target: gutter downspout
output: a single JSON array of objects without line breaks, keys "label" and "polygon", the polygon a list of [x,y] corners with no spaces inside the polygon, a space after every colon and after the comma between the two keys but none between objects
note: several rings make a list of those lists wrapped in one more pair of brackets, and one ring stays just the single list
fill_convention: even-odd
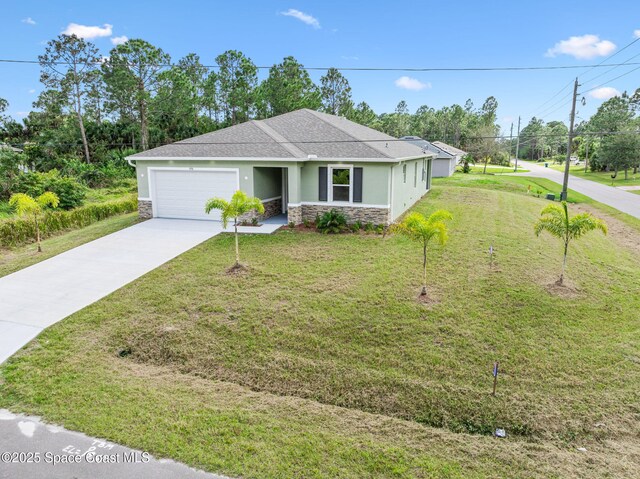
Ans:
[{"label": "gutter downspout", "polygon": [[136,168],[136,166],[132,161],[130,157],[128,157],[126,158],[127,162],[131,167]]}]

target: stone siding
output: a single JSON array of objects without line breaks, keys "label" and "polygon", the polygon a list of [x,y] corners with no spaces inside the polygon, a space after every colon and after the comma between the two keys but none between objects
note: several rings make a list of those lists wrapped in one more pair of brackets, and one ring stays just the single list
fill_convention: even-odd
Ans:
[{"label": "stone siding", "polygon": [[390,224],[390,208],[384,208],[365,207],[343,206],[318,205],[302,205],[302,212],[300,222],[304,220],[314,221],[317,215],[321,215],[326,212],[334,209],[342,211],[345,215],[347,219],[347,223],[352,224],[358,221],[364,224],[371,223],[375,225],[386,225]]},{"label": "stone siding", "polygon": [[152,202],[149,200],[138,200],[138,211],[140,219],[151,219],[153,215],[152,208]]},{"label": "stone siding", "polygon": [[265,210],[264,214],[260,215],[253,211],[250,212],[240,217],[238,221],[242,222],[246,221],[251,222],[253,218],[257,218],[259,222],[260,221],[282,214],[282,202],[281,198],[277,198],[263,203]]},{"label": "stone siding", "polygon": [[288,223],[299,224],[303,222],[302,210],[302,206],[293,206],[289,205],[288,208]]}]

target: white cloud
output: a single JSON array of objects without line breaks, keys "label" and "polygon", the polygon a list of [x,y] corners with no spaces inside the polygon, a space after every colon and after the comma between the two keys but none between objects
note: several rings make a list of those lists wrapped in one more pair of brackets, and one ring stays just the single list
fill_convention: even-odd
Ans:
[{"label": "white cloud", "polygon": [[30,25],[36,25],[36,23],[31,17],[27,17],[27,18],[21,20],[21,22]]},{"label": "white cloud", "polygon": [[419,91],[427,88],[431,88],[431,83],[424,83],[414,78],[406,76],[402,76],[394,82],[397,87],[409,90]]},{"label": "white cloud", "polygon": [[112,44],[115,45],[119,45],[127,42],[128,41],[128,37],[124,35],[121,36],[113,37],[110,39]]},{"label": "white cloud", "polygon": [[614,51],[616,46],[613,42],[606,40],[600,40],[598,35],[587,34],[582,36],[573,36],[566,40],[563,40],[557,43],[551,48],[547,50],[545,56],[552,57],[562,54],[570,55],[578,59],[590,59],[595,57],[608,55]]},{"label": "white cloud", "polygon": [[634,38],[640,38],[640,29],[635,29],[637,30],[634,30],[633,34]]},{"label": "white cloud", "polygon": [[295,9],[290,9],[284,12],[280,12],[280,15],[292,17],[297,19],[308,25],[309,25],[316,29],[321,29],[318,19],[317,19],[311,15],[305,13]]},{"label": "white cloud", "polygon": [[616,96],[620,96],[622,94],[618,90],[612,87],[601,87],[590,92],[589,95],[594,98],[603,100],[607,100],[611,98]]},{"label": "white cloud", "polygon": [[98,26],[92,26],[82,25],[74,23],[70,23],[67,27],[62,33],[68,35],[75,35],[80,38],[87,39],[91,39],[101,37],[108,37],[112,35],[112,30],[113,26],[109,24],[104,24],[102,27]]},{"label": "white cloud", "polygon": [[34,89],[30,89],[27,91],[31,94],[33,94],[37,91]]},{"label": "white cloud", "polygon": [[355,56],[346,56],[344,55],[340,57],[345,60],[352,60],[356,61],[359,60],[359,57]]}]

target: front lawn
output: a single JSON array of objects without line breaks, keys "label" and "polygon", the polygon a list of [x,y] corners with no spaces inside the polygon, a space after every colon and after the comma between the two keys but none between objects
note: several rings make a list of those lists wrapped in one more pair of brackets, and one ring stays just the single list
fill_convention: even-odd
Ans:
[{"label": "front lawn", "polygon": [[[602,171],[594,172],[590,171],[584,172],[584,165],[580,166],[575,166],[570,166],[570,174],[575,176],[593,181],[610,186],[618,187],[619,186],[636,186],[640,185],[640,173],[633,174],[633,169],[628,169],[628,179],[625,180],[624,175],[624,171],[619,171],[615,179],[611,178],[612,172],[606,172]],[[554,165],[550,168],[564,172],[564,165]]]},{"label": "front lawn", "polygon": [[[532,224],[546,201],[521,193],[527,183],[544,181],[519,177],[515,183],[498,182],[499,190],[480,188],[458,176],[440,181],[416,209],[425,213],[444,207],[453,213],[448,247],[430,252],[429,275],[431,303],[418,303],[421,249],[405,238],[347,234],[334,236],[285,230],[270,236],[241,236],[241,255],[251,268],[245,275],[224,274],[233,259],[233,236],[217,236],[49,329],[1,368],[0,407],[36,414],[68,427],[220,473],[251,478],[409,477],[631,477],[640,465],[637,449],[640,370],[639,334],[640,286],[640,231],[607,215],[612,235],[591,234],[572,246],[568,271],[571,288],[561,292],[550,286],[560,273],[561,246],[554,238],[533,236]],[[497,396],[491,396],[493,361],[502,364]],[[501,440],[490,437],[496,427],[505,428],[509,437]],[[490,268],[487,251],[491,244],[496,252],[495,266]]]}]

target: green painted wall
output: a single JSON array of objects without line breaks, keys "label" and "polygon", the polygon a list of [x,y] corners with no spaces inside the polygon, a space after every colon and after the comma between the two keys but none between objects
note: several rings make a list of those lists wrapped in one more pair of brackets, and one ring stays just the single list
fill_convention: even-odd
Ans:
[{"label": "green painted wall", "polygon": [[333,161],[329,162],[306,162],[302,168],[302,201],[307,202],[318,202],[319,179],[318,178],[320,166],[340,164],[351,164],[354,166],[363,167],[363,199],[362,203],[366,204],[385,205],[389,205],[389,177],[391,164],[375,163],[350,163],[344,162]]},{"label": "green painted wall", "polygon": [[[392,211],[392,220],[396,219],[424,195],[427,191],[427,186],[430,182],[428,176],[422,177],[422,170],[425,165],[423,159],[402,162],[393,167],[392,194],[393,194]],[[403,172],[403,168],[406,164],[406,181]],[[427,161],[427,171],[431,170],[430,169]]]},{"label": "green painted wall", "polygon": [[253,174],[254,196],[255,196],[261,199],[274,198],[282,195],[282,191],[281,187],[282,181],[282,168],[275,168],[253,167]]},{"label": "green painted wall", "polygon": [[[148,167],[210,168],[235,168],[239,169],[240,189],[252,197],[258,195],[254,190],[254,167],[270,167],[277,168],[284,167],[289,169],[289,202],[300,202],[299,191],[299,183],[291,184],[299,180],[299,173],[300,168],[296,162],[247,161],[183,160],[136,160],[136,169],[138,184],[138,194],[139,198],[149,198]],[[264,196],[266,198],[278,195]]]}]

